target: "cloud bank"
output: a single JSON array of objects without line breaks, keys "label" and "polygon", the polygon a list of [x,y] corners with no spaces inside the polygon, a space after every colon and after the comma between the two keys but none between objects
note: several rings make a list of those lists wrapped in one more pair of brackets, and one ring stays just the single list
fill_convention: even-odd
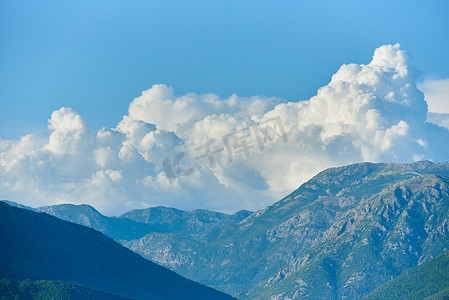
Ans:
[{"label": "cloud bank", "polygon": [[[363,161],[380,162],[408,162],[424,159],[443,161],[449,159],[449,129],[426,121],[428,109],[423,93],[416,88],[417,73],[409,63],[409,56],[397,44],[383,46],[375,50],[372,61],[366,65],[351,64],[342,66],[332,77],[329,84],[319,89],[315,96],[306,101],[287,102],[274,98],[256,97],[244,98],[234,95],[224,100],[213,94],[196,94],[176,95],[172,88],[162,84],[153,86],[131,102],[128,111],[116,127],[93,130],[76,111],[64,107],[52,113],[49,123],[50,135],[45,137],[29,134],[17,140],[0,139],[0,197],[34,206],[62,203],[89,203],[107,214],[118,214],[129,209],[159,205],[172,206],[184,209],[203,208],[230,212],[244,208],[254,210],[273,203],[325,168]],[[437,99],[431,106],[438,110],[446,104]]]},{"label": "cloud bank", "polygon": [[417,86],[419,89],[424,92],[426,100],[428,104],[427,120],[432,123],[436,124],[449,129],[449,79],[433,80],[427,80]]}]

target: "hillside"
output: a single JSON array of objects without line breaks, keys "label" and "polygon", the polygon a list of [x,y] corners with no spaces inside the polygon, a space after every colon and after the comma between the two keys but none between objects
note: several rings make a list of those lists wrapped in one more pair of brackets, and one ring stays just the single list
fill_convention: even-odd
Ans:
[{"label": "hillside", "polygon": [[388,282],[367,295],[363,300],[368,300],[383,299],[387,300],[412,299],[424,299],[428,300],[433,299],[449,299],[449,252],[445,252],[445,253],[437,257],[426,262],[419,266],[405,272],[396,278]]},{"label": "hillside", "polygon": [[406,270],[440,254],[449,247],[449,239],[447,230],[449,205],[448,164],[433,164],[426,161],[412,164],[374,164],[366,163],[325,170],[289,196],[268,209],[260,216],[255,216],[254,220],[245,220],[258,225],[260,221],[275,220],[275,216],[287,214],[288,219],[267,231],[266,236],[278,245],[292,237],[301,247],[293,247],[291,241],[283,248],[297,251],[293,258],[274,275],[258,285],[248,296],[252,298],[265,298],[273,296],[312,299],[322,297],[329,299],[360,298],[376,287],[399,275]]},{"label": "hillside", "polygon": [[126,298],[107,293],[68,282],[45,280],[16,280],[0,279],[0,300],[21,299],[29,299],[38,300],[57,299],[86,300],[126,300],[129,298]]},{"label": "hillside", "polygon": [[72,282],[103,291],[135,299],[231,299],[230,296],[184,278],[172,272],[145,259],[94,230],[83,226],[64,221],[46,214],[9,206],[0,201],[0,278],[42,280],[56,280]]}]

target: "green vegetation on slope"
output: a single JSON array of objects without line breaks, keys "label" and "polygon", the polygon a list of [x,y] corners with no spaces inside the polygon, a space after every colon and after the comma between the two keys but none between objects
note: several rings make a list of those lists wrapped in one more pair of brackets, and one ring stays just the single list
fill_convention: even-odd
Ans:
[{"label": "green vegetation on slope", "polygon": [[20,280],[0,279],[0,300],[24,299],[45,300],[49,299],[60,300],[64,299],[79,300],[88,300],[92,299],[101,300],[125,300],[126,298],[89,288],[76,284],[62,281],[42,280]]},{"label": "green vegetation on slope", "polygon": [[449,299],[449,250],[443,254],[416,267],[404,273],[392,280],[381,286],[363,298],[364,300],[377,299]]}]

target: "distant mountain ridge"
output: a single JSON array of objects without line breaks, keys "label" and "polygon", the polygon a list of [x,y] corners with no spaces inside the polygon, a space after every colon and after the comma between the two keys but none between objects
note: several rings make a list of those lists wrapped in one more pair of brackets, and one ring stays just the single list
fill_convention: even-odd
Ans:
[{"label": "distant mountain ridge", "polygon": [[116,240],[132,240],[140,238],[150,233],[173,233],[185,235],[193,234],[194,235],[200,232],[205,232],[216,227],[229,223],[238,223],[253,213],[247,210],[241,210],[233,214],[228,214],[201,209],[185,211],[174,208],[160,206],[143,209],[136,209],[123,214],[118,217],[112,217],[104,216],[93,207],[86,204],[77,205],[71,204],[63,204],[34,208],[10,201],[6,200],[0,200],[11,206],[22,208],[38,212],[43,212],[64,220],[92,228],[103,233],[107,236]]},{"label": "distant mountain ridge", "polygon": [[42,280],[55,280],[79,283],[86,287],[134,299],[232,299],[232,297],[208,287],[184,278],[173,272],[149,261],[113,241],[99,232],[90,228],[62,220],[44,213],[39,213],[24,209],[13,207],[0,201],[0,278]]},{"label": "distant mountain ridge", "polygon": [[348,299],[358,299],[407,270],[439,255],[449,248],[449,162],[439,163],[422,161],[410,164],[384,163],[362,163],[324,170],[286,197],[270,206],[257,212],[228,215],[200,210],[189,212],[162,207],[131,211],[120,216],[158,229],[136,239],[116,239],[130,249],[179,273],[186,277],[229,293],[242,299]]},{"label": "distant mountain ridge", "polygon": [[160,206],[143,209],[138,209],[122,214],[119,218],[126,218],[138,222],[152,225],[160,228],[161,232],[167,232],[185,235],[195,235],[202,232],[206,233],[218,226],[233,223],[237,223],[249,216],[253,212],[245,210],[241,210],[232,215],[201,209],[186,211]]},{"label": "distant mountain ridge", "polygon": [[90,205],[82,205],[62,204],[60,205],[40,207],[34,210],[41,212],[44,212],[64,220],[89,227],[101,232],[110,238],[117,239],[129,240],[141,238],[151,232],[157,232],[161,231],[157,228],[148,224],[136,222],[130,219],[124,218],[108,217],[103,215]]}]

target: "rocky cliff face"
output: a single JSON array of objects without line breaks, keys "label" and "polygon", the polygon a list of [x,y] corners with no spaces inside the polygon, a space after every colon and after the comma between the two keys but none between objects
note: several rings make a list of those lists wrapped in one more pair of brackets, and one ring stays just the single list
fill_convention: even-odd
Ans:
[{"label": "rocky cliff face", "polygon": [[[343,207],[339,205],[329,209],[323,209],[326,222],[306,251],[301,250],[287,265],[264,283],[256,287],[248,296],[279,296],[291,298],[320,298],[324,296],[328,299],[356,299],[367,293],[375,287],[395,277],[404,271],[421,263],[439,254],[449,246],[449,241],[446,230],[448,221],[449,201],[448,179],[435,175],[417,175],[383,188],[377,193],[361,197],[353,204]],[[337,193],[324,200],[335,203],[351,201],[345,197],[339,197]],[[288,235],[295,235],[300,228],[288,231]],[[315,210],[315,215],[319,216],[320,212]],[[297,239],[297,243],[302,243],[302,239]]]}]

